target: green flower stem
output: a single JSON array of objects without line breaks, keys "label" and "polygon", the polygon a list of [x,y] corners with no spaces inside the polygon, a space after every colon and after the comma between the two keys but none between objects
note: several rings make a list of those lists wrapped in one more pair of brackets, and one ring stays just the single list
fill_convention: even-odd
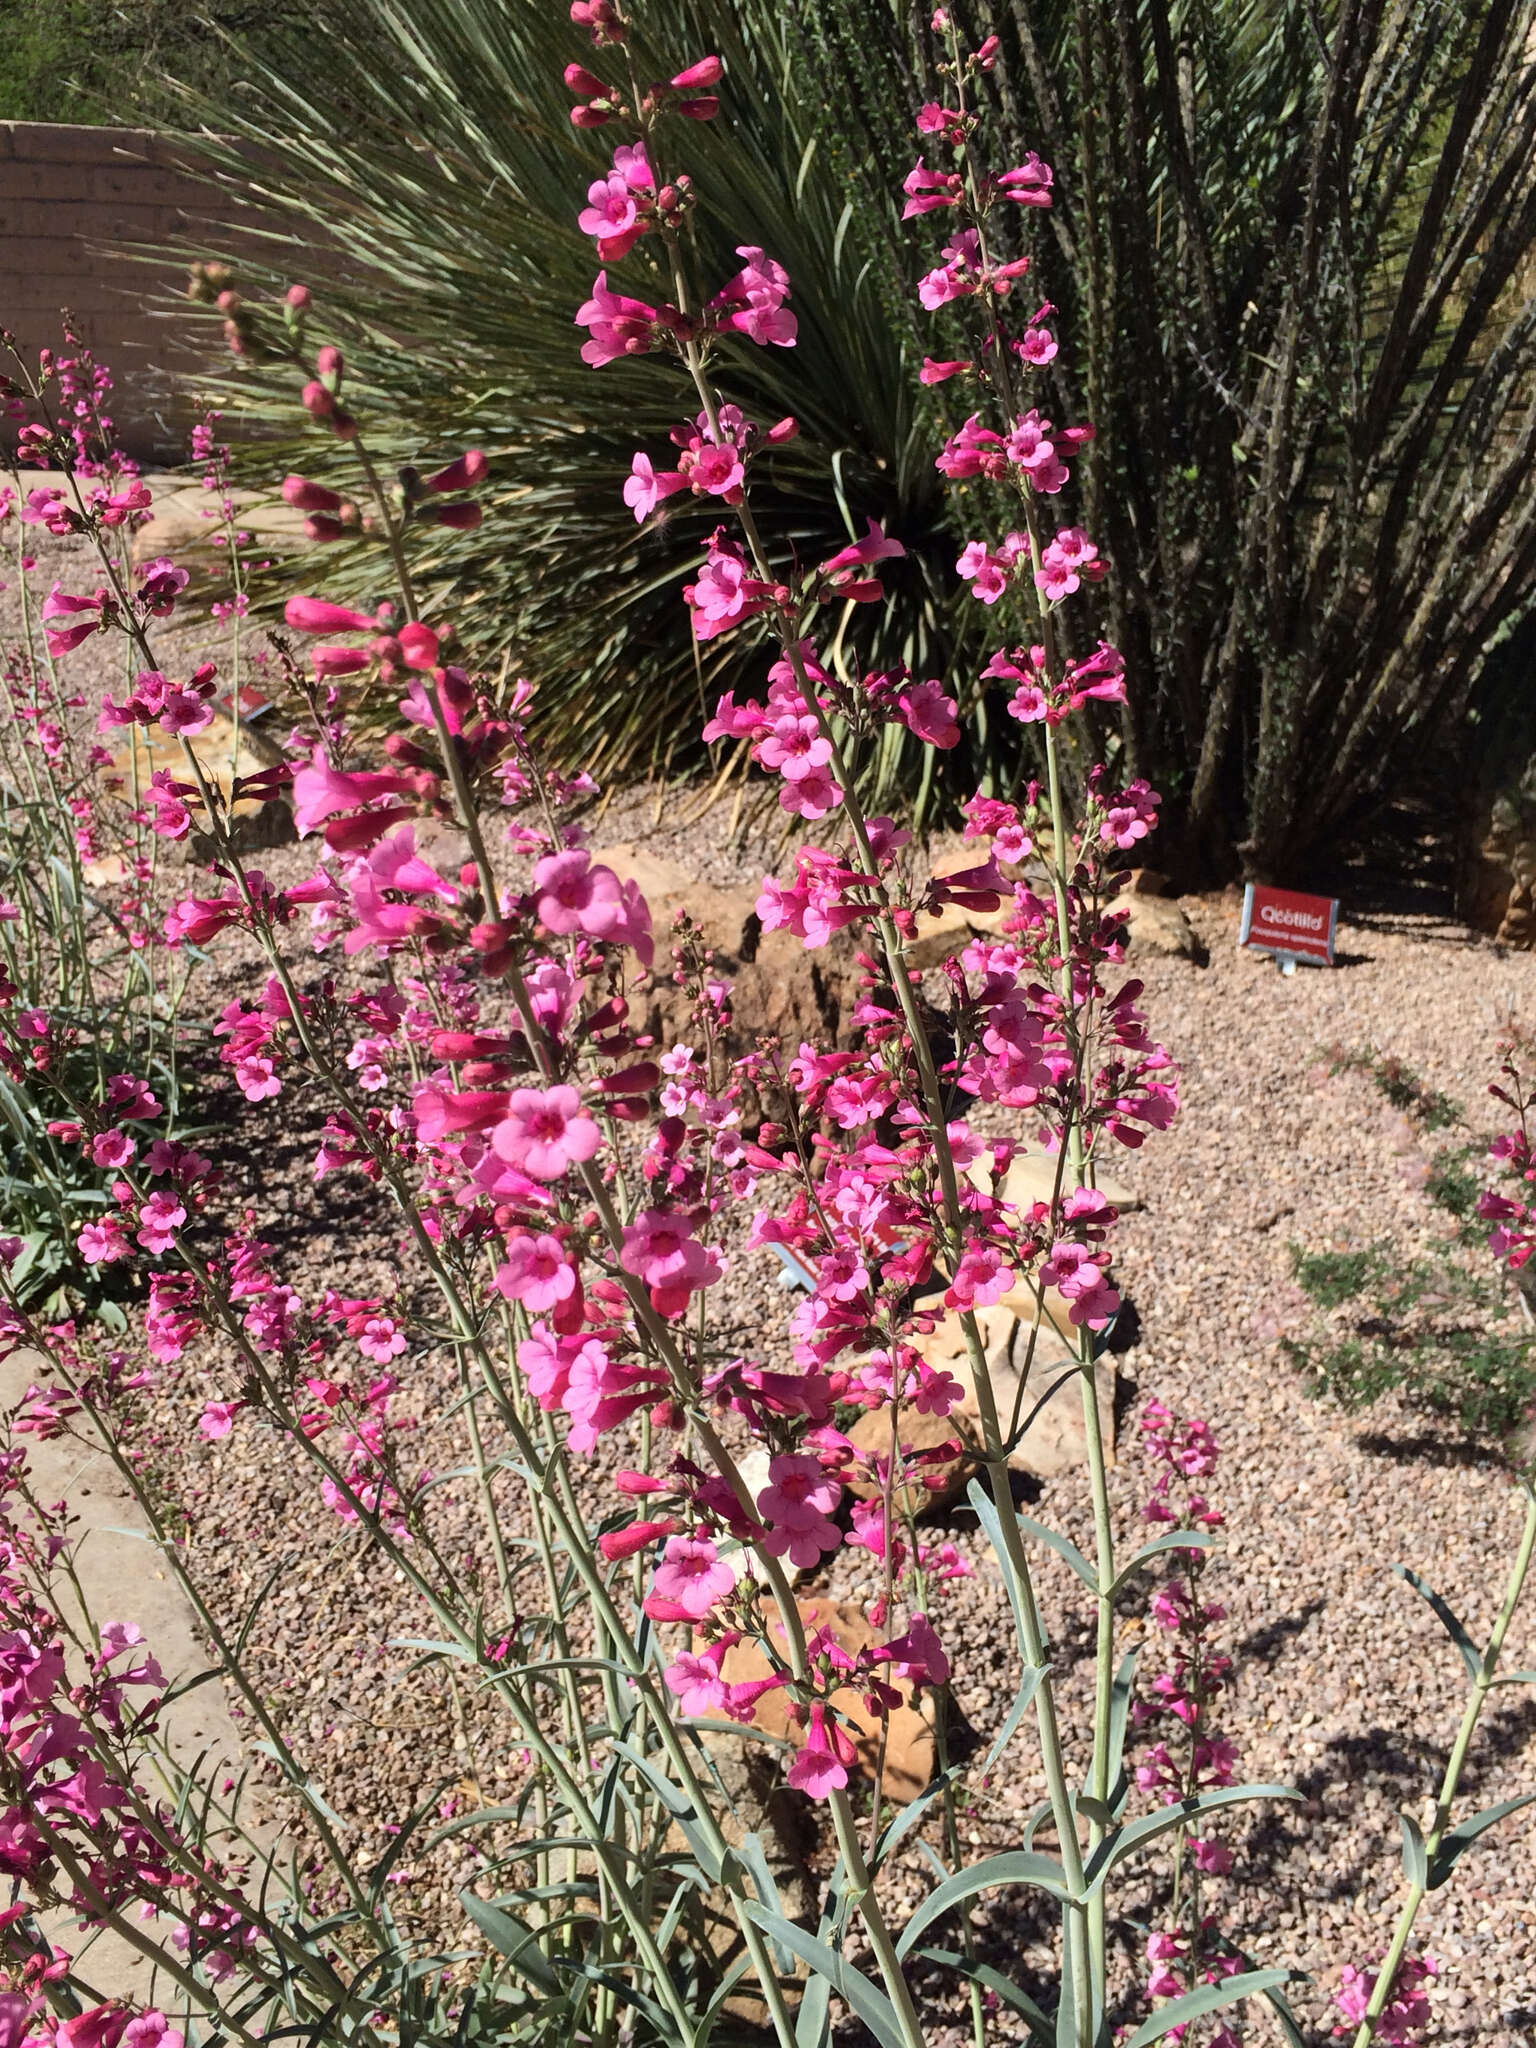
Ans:
[{"label": "green flower stem", "polygon": [[[1536,1549],[1536,1490],[1526,1481],[1527,1505],[1525,1525],[1504,1598],[1478,1672],[1438,1792],[1433,1823],[1424,1844],[1430,1874],[1451,1822],[1453,1806],[1466,1757],[1495,1676],[1499,1657],[1522,1596]],[[1380,1966],[1366,2012],[1352,2043],[1352,2048],[1370,2048],[1379,2021],[1393,1993],[1427,1886],[1412,1882],[1402,1905],[1389,1949]]]}]

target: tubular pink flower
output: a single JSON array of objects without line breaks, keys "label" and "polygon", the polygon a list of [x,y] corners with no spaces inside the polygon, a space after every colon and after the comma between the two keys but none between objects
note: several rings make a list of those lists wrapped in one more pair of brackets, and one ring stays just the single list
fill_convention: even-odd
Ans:
[{"label": "tubular pink flower", "polygon": [[680,471],[656,471],[647,455],[638,451],[633,458],[632,473],[623,488],[623,500],[632,510],[637,522],[643,522],[661,501],[687,486],[688,480]]},{"label": "tubular pink flower", "polygon": [[731,1567],[720,1560],[714,1544],[704,1537],[678,1536],[668,1539],[662,1561],[657,1568],[653,1583],[655,1593],[675,1603],[694,1619],[702,1619],[736,1584]]},{"label": "tubular pink flower", "polygon": [[598,272],[590,299],[578,310],[574,324],[588,328],[591,338],[581,347],[581,358],[596,369],[627,354],[647,353],[652,347],[660,315],[655,307],[610,291],[605,272]]},{"label": "tubular pink flower", "polygon": [[309,766],[295,771],[292,787],[295,826],[301,837],[314,830],[322,822],[340,812],[357,810],[380,796],[396,794],[412,787],[406,777],[387,771],[359,771],[346,773],[331,768],[325,757],[323,746],[316,745]]},{"label": "tubular pink flower", "polygon": [[578,1090],[569,1086],[557,1086],[544,1092],[520,1088],[511,1094],[507,1117],[490,1131],[490,1144],[498,1156],[543,1182],[558,1180],[570,1165],[592,1159],[602,1140],[598,1125],[582,1110]]},{"label": "tubular pink flower", "polygon": [[535,1314],[554,1309],[574,1293],[578,1277],[559,1240],[549,1233],[521,1233],[508,1240],[505,1260],[495,1273],[494,1286],[508,1299],[517,1301]]}]

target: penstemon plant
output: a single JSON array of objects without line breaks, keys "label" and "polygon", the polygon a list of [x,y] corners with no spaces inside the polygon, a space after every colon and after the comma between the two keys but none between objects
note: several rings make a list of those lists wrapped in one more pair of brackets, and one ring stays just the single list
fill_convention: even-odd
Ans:
[{"label": "penstemon plant", "polygon": [[[359,1176],[395,1206],[401,1279],[391,1295],[305,1294],[204,1154],[155,1130],[160,1103],[130,1070],[80,1079],[46,1007],[0,1025],[8,1072],[45,1104],[50,1128],[115,1175],[78,1255],[141,1277],[145,1306],[131,1346],[41,1317],[7,1281],[3,1334],[37,1361],[16,1433],[93,1432],[130,1485],[289,1797],[302,1855],[275,1852],[239,1781],[206,1784],[161,1733],[165,1680],[132,1627],[86,1610],[64,1510],[37,1499],[21,1447],[6,1453],[4,1866],[18,1890],[0,1931],[16,1977],[15,2038],[97,2048],[197,2039],[648,2040],[695,2048],[739,2028],[742,1996],[783,2048],[822,2048],[839,2007],[888,2048],[926,2040],[909,1966],[939,1967],[968,1988],[972,2035],[1072,2048],[1195,2037],[1229,2048],[1252,1997],[1298,2042],[1280,1968],[1253,1970],[1205,1910],[1201,1882],[1229,1865],[1211,1816],[1286,1788],[1239,1783],[1213,1714],[1229,1673],[1203,1583],[1220,1515],[1183,1485],[1214,1466],[1210,1429],[1147,1411],[1161,1474],[1139,1550],[1117,1550],[1094,1354],[1119,1305],[1101,1160],[1169,1125],[1178,1083],[1124,973],[1123,867],[1156,824],[1157,794],[1092,768],[1069,815],[1061,755],[1084,708],[1127,691],[1114,649],[1073,650],[1072,595],[1107,571],[1088,535],[1052,516],[1090,426],[1054,427],[1030,397],[1057,348],[1049,305],[1012,318],[1030,259],[995,254],[998,210],[1049,206],[1051,169],[985,163],[975,88],[996,54],[934,17],[949,56],[917,128],[946,166],[907,179],[907,217],[941,213],[952,231],[918,295],[962,324],[966,353],[924,362],[923,381],[968,389],[976,406],[936,457],[948,478],[982,481],[1008,512],[1003,538],[968,542],[956,566],[979,602],[1020,623],[984,670],[1039,739],[1039,780],[965,805],[971,865],[918,880],[903,827],[860,806],[860,771],[892,725],[941,750],[958,743],[957,698],[941,680],[845,671],[836,624],[904,550],[876,527],[814,565],[771,555],[752,513],[753,475],[796,426],[750,422],[727,396],[732,349],[795,345],[789,276],[756,245],[727,281],[695,275],[686,135],[719,112],[719,60],[659,66],[615,0],[575,0],[593,51],[566,71],[576,125],[622,136],[578,219],[604,266],[574,320],[595,371],[655,353],[679,373],[674,451],[638,450],[622,494],[642,524],[678,492],[718,499],[721,519],[683,596],[701,641],[758,618],[778,641],[761,702],[722,698],[706,728],[776,776],[782,810],[818,829],[756,909],[812,951],[850,931],[862,971],[851,1044],[739,1047],[727,984],[685,920],[671,956],[690,1029],[660,1054],[642,1024],[658,972],[648,905],[584,841],[589,779],[552,773],[528,739],[529,684],[478,678],[453,660],[452,621],[419,616],[410,564],[421,525],[475,522],[482,453],[384,479],[340,350],[320,345],[300,403],[357,461],[355,499],[295,475],[282,488],[335,558],[344,595],[290,598],[287,631],[313,644],[286,761],[218,783],[189,743],[181,776],[157,770],[140,808],[152,835],[207,844],[213,877],[172,904],[155,944],[169,955],[229,942],[261,966],[217,1026],[236,1089],[255,1104],[304,1088],[325,1108],[315,1176]],[[420,1597],[434,1632],[411,1645],[473,1695],[525,1767],[512,1803],[433,1822],[430,1804],[365,1864],[198,1572],[196,1551],[145,1476],[143,1382],[215,1338],[236,1369],[199,1424],[207,1439],[281,1440],[326,1502]],[[48,379],[17,367],[29,457],[66,472],[57,520],[98,542],[101,585],[41,605],[53,660],[102,630],[125,636],[131,685],[102,721],[195,735],[215,678],[168,682],[154,639],[182,592],[171,564],[133,570],[73,460]],[[965,1567],[914,1519],[936,1453],[914,1420],[952,1417],[1016,1633],[1015,1694],[983,1761],[949,1755],[944,1592]],[[992,1371],[981,1314],[1017,1288],[1064,1303],[1081,1400],[1093,1523],[1089,1553],[1019,1514],[1008,1463],[1040,1412]],[[1491,1817],[1450,1826],[1458,1775],[1531,1559],[1530,1525],[1429,1836],[1409,1836],[1410,1896],[1385,1961],[1345,1979],[1358,2041],[1410,2039],[1430,1962],[1410,1952],[1417,1905]],[[788,1913],[760,1841],[729,1813],[709,1734],[753,1740],[776,1703],[787,1784],[826,1812],[836,1857],[812,1923]],[[1073,1564],[1092,1601],[1094,1691],[1082,1744],[1067,1729],[1031,1554],[1042,1541]],[[743,1356],[722,1330],[717,1291],[732,1260],[777,1245],[810,1280],[771,1357]],[[1048,1796],[1017,1849],[966,1862],[958,1823],[971,1781],[996,1770],[1031,1727]],[[1060,1918],[1056,1983],[1025,1987],[981,1960],[971,1915],[983,1891],[1034,1887]],[[44,1934],[38,1916],[69,1911],[157,1959],[160,2004],[135,2014]],[[484,1860],[455,1929],[423,1925],[390,1902],[391,1871],[475,1835]],[[437,1475],[413,1456],[413,1359],[440,1343],[456,1361],[465,1462]],[[866,1643],[850,1650],[793,1584],[849,1546],[879,1563]],[[1144,1988],[1115,1973],[1127,1878],[1158,1845],[1171,1855],[1171,1930],[1153,1930]],[[309,369],[314,305],[296,285],[276,321],[217,279],[232,346]],[[242,851],[235,804],[283,797],[320,857],[299,881],[274,881]],[[893,1714],[915,1703],[930,1717],[940,1768],[914,1801],[893,1809],[880,1770]],[[1152,1611],[1176,1647],[1135,1707],[1136,1658],[1118,1655],[1117,1606],[1141,1572],[1163,1570]],[[1010,907],[1002,928],[921,974],[912,951],[926,913]],[[922,1829],[938,1878],[898,1927],[883,1877]],[[1057,1162],[1049,1200],[1008,1196],[1020,1128]],[[448,1488],[475,1504],[490,1565],[484,1577],[445,1532]],[[948,1313],[964,1337],[960,1376],[930,1363],[923,1342]],[[1129,1726],[1167,1715],[1182,1729],[1133,1760]],[[877,1458],[848,1433],[860,1409],[889,1425]],[[871,1777],[851,1705],[880,1730]],[[968,1395],[980,1422],[973,1453],[955,1415]]]}]

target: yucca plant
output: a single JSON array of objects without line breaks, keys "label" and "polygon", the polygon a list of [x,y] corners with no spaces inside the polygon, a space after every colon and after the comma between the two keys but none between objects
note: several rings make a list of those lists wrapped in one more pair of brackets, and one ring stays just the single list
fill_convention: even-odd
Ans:
[{"label": "yucca plant", "polygon": [[[1297,877],[1456,728],[1488,648],[1536,590],[1536,500],[1520,487],[1536,450],[1536,305],[1526,288],[1536,223],[1535,0],[1010,0],[983,0],[966,25],[1001,38],[990,86],[1018,151],[1038,146],[1057,166],[1057,201],[1033,285],[1089,338],[1081,373],[1058,364],[1056,417],[1098,422],[1086,518],[1115,567],[1094,618],[1137,677],[1122,732],[1096,736],[1165,790],[1174,866]],[[634,447],[663,437],[673,417],[662,384],[641,374],[620,385],[578,362],[570,314],[591,286],[590,245],[571,231],[570,180],[606,158],[601,138],[572,131],[558,74],[571,54],[562,9],[474,0],[448,11],[392,0],[342,0],[327,13],[321,93],[309,42],[250,58],[236,107],[201,106],[202,148],[222,169],[221,220],[258,231],[273,285],[306,268],[378,395],[455,446],[476,438],[494,454],[497,489],[486,528],[441,542],[437,597],[486,656],[537,675],[550,736],[608,773],[655,768],[691,743],[701,692],[761,680],[759,652],[745,635],[696,657],[672,601],[712,517],[679,499],[659,529],[637,532],[618,496]],[[722,49],[733,79],[731,127],[699,134],[700,167],[728,169],[736,214],[801,280],[798,361],[744,350],[732,391],[758,417],[798,411],[804,436],[779,454],[763,514],[777,549],[812,555],[875,516],[910,549],[890,626],[851,616],[839,651],[849,663],[897,659],[975,676],[982,637],[1018,637],[1006,618],[937,595],[962,533],[944,528],[909,371],[917,353],[949,354],[942,319],[914,329],[892,194],[915,150],[910,121],[930,54],[927,12],[883,0],[852,15],[821,0],[656,0],[647,19],[658,46]],[[978,688],[981,767],[1016,780]],[[875,768],[881,803],[919,766],[894,748]],[[697,228],[723,278],[736,239],[705,213]],[[261,410],[272,378],[241,368],[240,401]],[[248,200],[285,212],[291,232],[261,228]],[[332,452],[319,436],[291,452],[313,470]]]},{"label": "yucca plant", "polygon": [[[470,0],[451,9],[343,0],[328,13],[319,91],[312,40],[242,57],[248,81],[228,107],[186,98],[201,129],[196,152],[221,178],[207,252],[219,254],[224,227],[245,235],[236,281],[246,295],[302,278],[316,289],[314,330],[347,346],[350,373],[412,429],[378,452],[401,463],[422,456],[422,431],[450,450],[474,441],[493,461],[486,525],[476,534],[442,534],[429,574],[439,615],[451,615],[483,664],[537,677],[543,723],[564,758],[590,760],[600,771],[645,770],[696,744],[700,699],[734,683],[761,691],[765,661],[750,634],[696,654],[676,598],[720,512],[711,501],[671,500],[665,520],[639,531],[620,494],[636,447],[661,445],[677,417],[675,392],[650,364],[619,380],[582,363],[573,318],[597,267],[590,242],[576,232],[570,194],[608,166],[604,136],[573,129],[561,71],[583,48],[563,13],[536,0]],[[722,282],[741,264],[734,247],[748,237],[776,250],[795,281],[800,336],[792,357],[744,346],[729,372],[729,394],[764,425],[794,412],[801,435],[774,454],[762,521],[780,558],[821,559],[879,520],[905,543],[898,604],[888,621],[850,606],[836,650],[850,668],[906,660],[925,675],[953,643],[953,537],[942,528],[909,314],[901,310],[888,204],[872,216],[850,189],[845,159],[792,69],[796,47],[787,13],[770,0],[662,0],[647,21],[657,47],[719,50],[732,82],[727,115],[696,135],[699,188],[731,192],[730,223],[701,207],[694,232]],[[292,420],[294,369],[245,359],[234,364],[221,403]],[[279,451],[322,478],[338,451],[319,434]],[[899,748],[874,767],[882,790],[900,778]],[[646,289],[629,262],[624,289]]]}]

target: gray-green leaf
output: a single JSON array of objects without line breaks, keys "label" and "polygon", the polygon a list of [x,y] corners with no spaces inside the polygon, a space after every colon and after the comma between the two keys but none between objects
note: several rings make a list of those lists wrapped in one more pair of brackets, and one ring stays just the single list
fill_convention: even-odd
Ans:
[{"label": "gray-green leaf", "polygon": [[897,1943],[897,1955],[906,1955],[922,1932],[956,1904],[982,1890],[995,1886],[1026,1884],[1041,1888],[1063,1901],[1070,1897],[1064,1870],[1056,1860],[1034,1852],[1016,1851],[993,1855],[952,1875],[936,1888],[911,1917]]},{"label": "gray-green leaf", "polygon": [[1443,1837],[1425,1884],[1428,1890],[1437,1889],[1446,1882],[1460,1857],[1480,1836],[1508,1815],[1536,1802],[1536,1793],[1527,1793],[1499,1803],[1482,1811],[1462,1822]]},{"label": "gray-green leaf", "polygon": [[1258,1971],[1228,1978],[1219,1983],[1202,1986],[1163,2007],[1142,2024],[1125,2044],[1123,2048],[1149,2048],[1149,2044],[1163,2039],[1171,2030],[1205,2014],[1236,2003],[1291,1980],[1295,1973],[1283,1968]]},{"label": "gray-green leaf", "polygon": [[1415,1571],[1400,1563],[1394,1563],[1391,1569],[1423,1597],[1439,1618],[1457,1647],[1470,1678],[1476,1682],[1482,1674],[1482,1660],[1465,1627],[1442,1597]]}]

